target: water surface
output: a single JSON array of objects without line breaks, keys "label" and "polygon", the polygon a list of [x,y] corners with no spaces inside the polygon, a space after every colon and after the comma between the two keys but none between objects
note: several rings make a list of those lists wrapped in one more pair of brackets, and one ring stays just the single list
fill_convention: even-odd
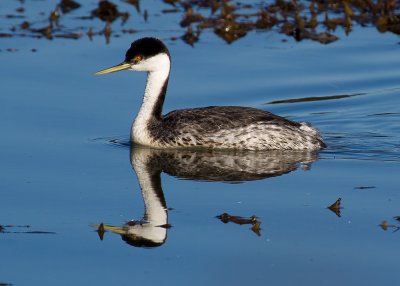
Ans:
[{"label": "water surface", "polygon": [[[400,215],[398,184],[400,156],[399,37],[390,33],[380,34],[375,28],[355,26],[350,35],[338,30],[339,40],[328,45],[307,41],[298,42],[275,32],[251,33],[229,46],[210,31],[203,33],[199,42],[193,47],[170,38],[178,34],[171,14],[165,18],[153,16],[148,24],[136,19],[142,25],[137,33],[113,37],[107,46],[103,37],[76,40],[58,39],[51,41],[21,37],[1,38],[0,95],[1,162],[0,201],[0,282],[16,285],[108,285],[112,284],[223,285],[261,284],[284,285],[396,285],[399,260],[398,245],[400,224],[394,217]],[[329,147],[316,154],[164,152],[128,146],[130,125],[140,105],[145,82],[145,74],[123,72],[95,78],[94,72],[123,61],[125,51],[133,40],[145,36],[155,36],[164,39],[170,49],[173,61],[165,112],[178,108],[213,105],[242,105],[258,107],[298,121],[309,121],[321,131]],[[147,235],[156,229],[157,245],[133,243],[122,234],[122,227],[132,219],[131,225]],[[249,219],[253,214],[260,223],[259,235],[251,229],[253,224],[224,223],[215,217],[224,213]],[[95,227],[101,223],[113,229],[100,240]],[[157,221],[150,226],[150,209],[168,224],[160,228]],[[339,216],[327,208],[339,198],[342,203]],[[17,52],[7,52],[8,47],[17,48]]]}]

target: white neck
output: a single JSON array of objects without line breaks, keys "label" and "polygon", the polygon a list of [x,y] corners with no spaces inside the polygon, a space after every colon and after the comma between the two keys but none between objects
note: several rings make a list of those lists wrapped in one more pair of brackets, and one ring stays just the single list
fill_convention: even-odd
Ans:
[{"label": "white neck", "polygon": [[151,140],[147,131],[149,122],[152,120],[160,118],[166,90],[166,86],[170,70],[170,60],[167,54],[161,54],[149,59],[135,68],[134,70],[141,71],[148,71],[147,81],[142,104],[135,120],[132,126],[131,136],[131,140],[137,143],[145,145],[150,145]]}]

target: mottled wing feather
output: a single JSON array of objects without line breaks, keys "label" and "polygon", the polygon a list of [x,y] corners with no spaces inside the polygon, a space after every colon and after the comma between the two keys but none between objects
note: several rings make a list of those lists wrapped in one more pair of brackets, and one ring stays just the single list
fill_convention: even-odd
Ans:
[{"label": "mottled wing feather", "polygon": [[315,149],[320,148],[323,144],[316,130],[301,123],[294,122],[266,111],[247,107],[225,106],[211,106],[209,107],[179,110],[171,112],[166,115],[160,120],[151,121],[148,127],[150,136],[157,142],[158,146],[175,146],[219,148],[259,150],[266,149],[278,149],[283,150],[294,149],[298,150],[303,149]]},{"label": "mottled wing feather", "polygon": [[248,107],[228,106],[211,106],[209,107],[179,110],[173,111],[167,114],[163,119],[164,126],[172,127],[171,129],[181,130],[187,128],[195,128],[204,133],[214,133],[223,129],[228,130],[243,127],[262,122],[277,125],[286,125],[299,127],[301,124],[289,120],[266,111]]}]

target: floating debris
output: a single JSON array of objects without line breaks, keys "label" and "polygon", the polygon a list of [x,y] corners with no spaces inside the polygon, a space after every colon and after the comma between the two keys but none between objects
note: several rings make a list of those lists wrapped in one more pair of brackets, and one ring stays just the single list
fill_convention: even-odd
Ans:
[{"label": "floating debris", "polygon": [[395,232],[399,230],[400,228],[400,226],[395,225],[391,224],[390,225],[388,221],[385,220],[383,221],[378,225],[383,229],[381,230],[387,231],[389,229],[393,229],[393,232]]},{"label": "floating debris", "polygon": [[43,231],[28,231],[24,232],[12,232],[15,233],[19,233],[34,234],[56,234],[55,232]]},{"label": "floating debris", "polygon": [[72,39],[78,39],[83,35],[79,33],[70,33],[68,34],[58,34],[53,36],[56,38]]},{"label": "floating debris", "polygon": [[161,11],[163,14],[176,13],[180,12],[181,10],[177,8],[172,8],[174,9],[164,9]]},{"label": "floating debris", "polygon": [[334,202],[334,203],[327,207],[327,208],[333,212],[339,217],[341,217],[341,208],[342,210],[341,201],[343,199],[339,198]]},{"label": "floating debris", "polygon": [[193,30],[191,26],[189,26],[186,33],[182,36],[183,41],[192,46],[194,46],[194,42],[195,44],[199,39],[200,31],[193,32]]},{"label": "floating debris", "polygon": [[163,0],[164,3],[171,5],[174,7],[176,7],[176,4],[182,1],[178,0]]},{"label": "floating debris", "polygon": [[186,10],[184,17],[180,23],[180,26],[183,27],[187,27],[193,23],[198,22],[203,22],[205,19],[202,14],[198,13],[194,13],[192,7],[189,6]]},{"label": "floating debris", "polygon": [[108,22],[112,22],[116,20],[117,18],[122,17],[124,22],[125,21],[129,18],[129,13],[125,12],[121,12],[118,10],[116,5],[111,2],[107,0],[103,0],[99,2],[98,7],[91,12],[92,16],[100,19],[103,21]]},{"label": "floating debris", "polygon": [[384,222],[383,220],[379,226],[385,231],[388,230],[389,227],[391,227],[391,225],[389,225],[388,221],[384,220]]},{"label": "floating debris", "polygon": [[0,38],[6,38],[11,37],[14,35],[7,33],[0,33]]},{"label": "floating debris", "polygon": [[377,187],[373,186],[357,186],[355,187],[354,188],[354,189],[358,189],[362,190],[367,189],[374,189]]},{"label": "floating debris", "polygon": [[219,219],[224,223],[233,222],[233,223],[241,225],[246,224],[253,224],[257,222],[257,217],[255,216],[254,215],[249,218],[245,218],[240,216],[234,216],[230,215],[227,213],[222,213],[222,214],[215,217]]},{"label": "floating debris", "polygon": [[53,39],[53,34],[52,36],[53,31],[53,27],[51,24],[42,28],[36,29],[30,29],[31,32],[37,33],[46,38],[50,40]]},{"label": "floating debris", "polygon": [[105,29],[104,27],[103,33],[105,37],[106,41],[106,44],[109,44],[110,43],[110,39],[112,32],[112,30],[110,22],[106,22]]},{"label": "floating debris", "polygon": [[54,23],[57,27],[59,26],[60,12],[60,8],[58,5],[55,10],[50,13],[49,18],[49,20],[52,27],[53,25]]},{"label": "floating debris", "polygon": [[365,95],[367,93],[356,93],[352,94],[335,95],[331,96],[318,96],[308,97],[289,99],[272,101],[265,104],[279,104],[286,103],[284,104],[293,103],[312,102],[316,101],[333,100],[348,98],[361,95]]},{"label": "floating debris", "polygon": [[4,16],[9,19],[21,19],[26,17],[22,15],[15,15],[9,14]]},{"label": "floating debris", "polygon": [[93,28],[91,28],[93,27],[89,28],[88,32],[86,34],[90,40],[92,40],[94,35],[96,34],[93,32]]},{"label": "floating debris", "polygon": [[19,229],[23,228],[28,229],[32,227],[29,225],[0,225],[0,233],[11,234],[56,234],[55,232],[45,231],[34,230],[24,231],[18,231],[12,229]]},{"label": "floating debris", "polygon": [[261,222],[257,221],[251,228],[251,229],[257,236],[261,236],[261,226],[260,228]]},{"label": "floating debris", "polygon": [[320,42],[322,44],[329,44],[338,40],[338,37],[327,32],[322,32],[317,34],[313,33],[308,34],[306,38],[305,36],[304,39],[309,39]]},{"label": "floating debris", "polygon": [[258,29],[269,29],[276,25],[278,21],[276,17],[275,16],[270,14],[266,11],[265,10],[261,10],[259,13],[258,18],[255,23],[255,28]]},{"label": "floating debris", "polygon": [[393,224],[391,224],[386,220],[382,221],[379,225],[382,229],[382,230],[387,231],[389,229],[393,229],[393,232],[398,232],[396,231],[400,230],[400,216],[396,216],[392,218],[396,220],[397,225]]},{"label": "floating debris", "polygon": [[72,11],[81,7],[81,4],[72,0],[61,0],[60,5],[59,3],[60,10],[61,8],[62,13],[66,14]]},{"label": "floating debris", "polygon": [[17,7],[15,11],[18,13],[24,13],[25,12],[25,8],[23,7],[19,7],[18,9]]},{"label": "floating debris", "polygon": [[250,29],[248,25],[240,23],[238,23],[231,19],[227,20],[223,20],[214,30],[214,33],[224,40],[229,44],[230,44],[239,39],[240,38],[244,37]]},{"label": "floating debris", "polygon": [[238,216],[229,215],[228,213],[222,213],[222,214],[215,217],[219,219],[224,223],[226,223],[231,222],[240,225],[250,224],[253,226],[250,228],[257,236],[261,235],[260,231],[262,231],[260,227],[261,223],[254,214],[253,216],[252,216],[248,218],[244,217]]},{"label": "floating debris", "polygon": [[114,21],[118,16],[119,12],[116,5],[106,0],[102,1],[100,1],[97,8],[93,10],[91,14],[95,17],[97,17],[103,21],[110,22]]},{"label": "floating debris", "polygon": [[101,241],[104,239],[105,229],[104,225],[102,222],[99,226],[98,224],[97,232],[99,237]]},{"label": "floating debris", "polygon": [[16,52],[19,50],[15,48],[7,48],[6,51],[11,52]]},{"label": "floating debris", "polygon": [[140,13],[140,0],[123,0],[123,2],[133,5],[138,13]]},{"label": "floating debris", "polygon": [[27,30],[30,28],[30,23],[27,21],[23,21],[25,22],[22,22],[20,26],[22,28],[20,29]]},{"label": "floating debris", "polygon": [[137,32],[137,30],[133,29],[122,29],[122,33],[129,34],[133,34]]}]

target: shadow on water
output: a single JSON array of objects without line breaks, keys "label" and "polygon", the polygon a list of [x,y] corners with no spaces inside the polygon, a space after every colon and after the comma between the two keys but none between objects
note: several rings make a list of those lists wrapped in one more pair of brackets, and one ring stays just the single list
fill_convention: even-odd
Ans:
[{"label": "shadow on water", "polygon": [[[121,226],[106,225],[102,223],[95,226],[101,240],[106,231],[119,234],[124,241],[131,245],[139,247],[156,247],[164,244],[167,238],[167,231],[171,226],[168,221],[168,210],[162,187],[161,176],[162,172],[181,179],[199,181],[237,183],[256,180],[260,180],[283,175],[296,170],[300,167],[304,170],[310,169],[312,163],[318,159],[318,153],[307,151],[278,151],[258,152],[203,150],[162,150],[133,145],[130,149],[130,158],[132,167],[137,176],[144,202],[145,210],[143,218],[139,220],[132,220]],[[224,213],[217,217],[224,222],[232,222],[238,224],[251,224],[253,232],[260,236],[260,222],[255,215],[249,219]],[[109,141],[114,143],[114,139]]]},{"label": "shadow on water", "polygon": [[[136,12],[146,22],[161,15],[167,15],[173,13],[180,15],[181,21],[176,23],[182,30],[180,36],[172,36],[172,40],[180,39],[192,46],[198,41],[203,31],[212,30],[214,34],[229,44],[245,36],[252,31],[274,31],[293,38],[297,41],[310,40],[325,44],[335,42],[339,38],[334,34],[340,27],[348,35],[356,24],[361,27],[374,26],[380,33],[389,32],[400,34],[399,1],[341,1],[337,0],[321,1],[285,1],[281,0],[271,1],[251,1],[251,4],[246,1],[216,0],[203,1],[205,0],[190,1],[182,0],[164,1],[165,8],[160,11],[141,10],[140,0],[122,1],[123,11],[111,1],[104,0],[98,2],[97,7],[92,5],[90,13],[80,7],[84,5],[72,0],[60,0],[52,11],[43,11],[41,14],[44,19],[32,21],[28,19],[29,10],[21,0],[21,7],[16,8],[14,12],[3,16],[14,23],[17,19],[23,22],[15,24],[6,32],[0,32],[0,37],[33,37],[51,39],[59,38],[78,39],[85,36],[91,39],[96,36],[104,36],[108,44],[112,36],[117,37],[123,34],[130,34],[138,32],[137,28],[124,28],[125,24],[132,27],[132,23],[128,21],[131,15],[126,4],[134,6]],[[103,28],[93,28],[92,24],[82,24],[82,20],[86,21],[100,19],[104,24]],[[74,26],[70,23],[66,24],[63,18],[69,13],[75,14],[68,19],[80,23]],[[75,10],[86,11],[82,14],[76,15]],[[113,25],[119,19],[121,28]]]}]

